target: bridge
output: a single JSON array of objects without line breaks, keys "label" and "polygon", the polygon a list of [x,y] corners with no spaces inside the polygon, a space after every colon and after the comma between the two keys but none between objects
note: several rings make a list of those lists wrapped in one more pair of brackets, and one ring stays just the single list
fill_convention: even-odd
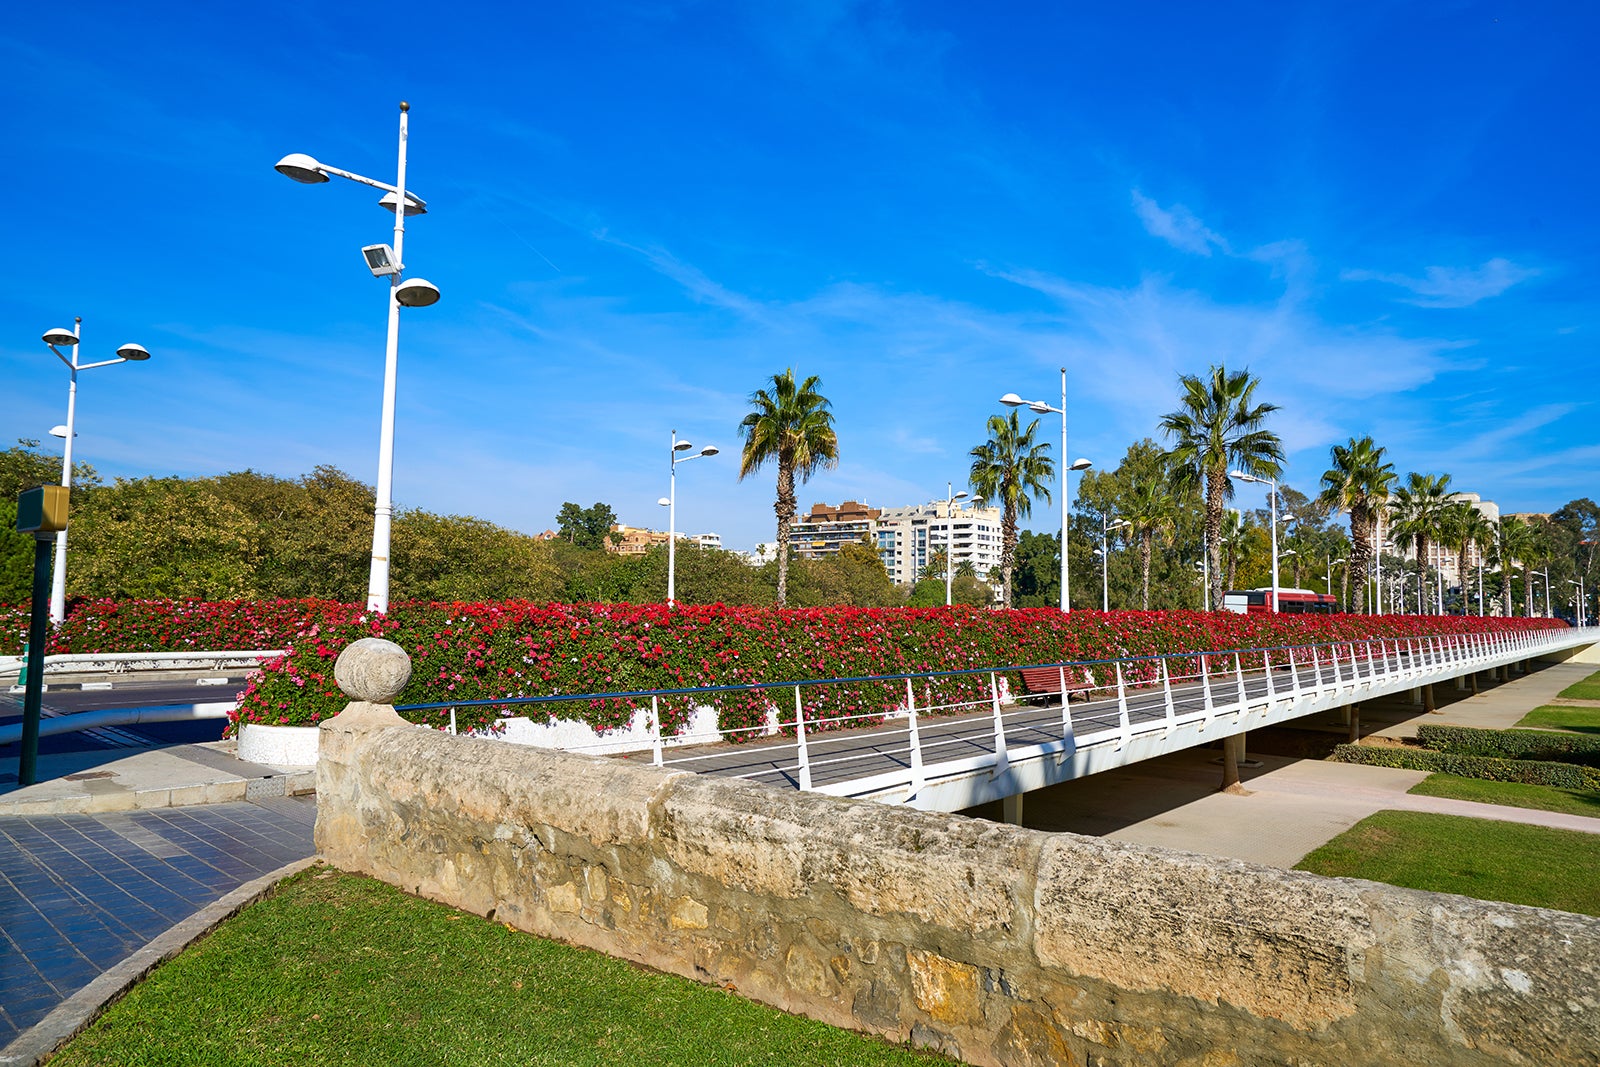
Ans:
[{"label": "bridge", "polygon": [[[1324,712],[1349,709],[1353,736],[1361,702],[1411,693],[1422,706],[1432,708],[1432,686],[1446,682],[1476,688],[1482,675],[1505,677],[1534,659],[1573,651],[1600,641],[1600,628],[1587,628],[1310,644],[1287,647],[996,667],[991,669],[815,680],[758,687],[770,700],[792,689],[795,718],[780,726],[771,712],[766,728],[729,734],[693,725],[687,733],[663,736],[658,701],[754,688],[729,686],[472,702],[499,705],[538,705],[576,700],[625,698],[651,705],[634,758],[673,768],[755,781],[772,787],[867,799],[932,811],[952,811],[1001,800],[1008,820],[1020,820],[1023,793],[1222,739],[1241,748],[1245,732]],[[858,687],[903,684],[905,700],[892,711],[808,719],[805,689]],[[935,704],[925,697],[933,682],[980,681],[984,699]],[[1005,675],[1054,673],[1057,687],[1017,699],[1008,691]],[[571,752],[615,753],[630,747],[625,741],[556,744]],[[462,707],[458,704],[409,705],[413,709]]]}]

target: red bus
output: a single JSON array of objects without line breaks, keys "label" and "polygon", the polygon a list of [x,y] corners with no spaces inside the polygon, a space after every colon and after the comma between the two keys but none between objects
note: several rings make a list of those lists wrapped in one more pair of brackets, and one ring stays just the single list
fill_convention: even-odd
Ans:
[{"label": "red bus", "polygon": [[[1305,589],[1279,588],[1278,593],[1279,612],[1285,614],[1330,614],[1340,611],[1336,598],[1329,595]],[[1271,613],[1270,597],[1272,591],[1269,586],[1257,589],[1228,591],[1224,595],[1223,610],[1244,614]]]}]

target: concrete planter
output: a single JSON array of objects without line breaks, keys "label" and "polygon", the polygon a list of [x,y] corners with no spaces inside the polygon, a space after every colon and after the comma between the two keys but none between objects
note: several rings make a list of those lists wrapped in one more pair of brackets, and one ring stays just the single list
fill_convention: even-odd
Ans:
[{"label": "concrete planter", "polygon": [[238,759],[274,767],[307,767],[316,765],[319,749],[319,728],[303,726],[274,726],[255,724],[245,724],[240,731],[237,751]]}]

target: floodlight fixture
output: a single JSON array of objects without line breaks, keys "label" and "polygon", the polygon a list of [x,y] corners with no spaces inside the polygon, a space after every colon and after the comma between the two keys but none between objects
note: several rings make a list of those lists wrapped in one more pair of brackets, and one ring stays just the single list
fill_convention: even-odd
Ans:
[{"label": "floodlight fixture", "polygon": [[370,272],[376,277],[386,277],[400,273],[402,267],[393,250],[386,242],[362,247],[361,251]]}]

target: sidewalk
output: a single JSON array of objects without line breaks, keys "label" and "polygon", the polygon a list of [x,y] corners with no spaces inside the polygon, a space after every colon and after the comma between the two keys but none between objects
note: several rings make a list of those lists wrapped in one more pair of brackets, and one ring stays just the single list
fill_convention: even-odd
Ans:
[{"label": "sidewalk", "polygon": [[37,784],[0,793],[0,816],[111,812],[300,795],[315,790],[315,768],[281,768],[246,762],[233,755],[234,741],[217,741],[137,750],[115,759],[116,753],[102,750],[40,755],[37,764]]}]

